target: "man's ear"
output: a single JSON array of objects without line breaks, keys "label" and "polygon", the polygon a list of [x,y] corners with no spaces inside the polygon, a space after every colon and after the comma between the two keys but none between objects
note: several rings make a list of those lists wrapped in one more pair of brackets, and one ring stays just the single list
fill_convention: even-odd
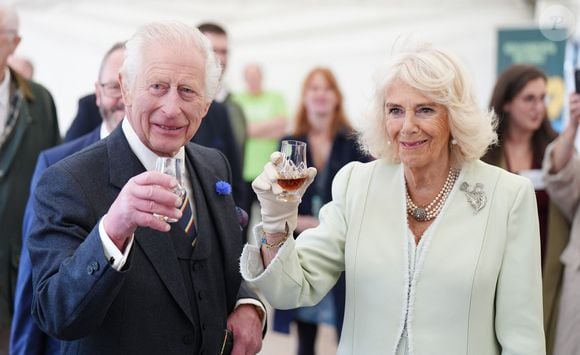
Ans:
[{"label": "man's ear", "polygon": [[100,83],[98,81],[94,83],[95,87],[96,103],[96,105],[100,107],[101,105],[101,98],[102,96]]},{"label": "man's ear", "polygon": [[21,37],[18,35],[17,35],[13,38],[12,49],[10,54],[14,54],[15,51],[21,41]]},{"label": "man's ear", "polygon": [[127,107],[131,106],[132,101],[132,97],[128,88],[128,84],[121,72],[120,72],[118,76],[118,80],[120,85],[123,101],[124,105]]},{"label": "man's ear", "polygon": [[206,102],[204,102],[204,106],[202,106],[201,116],[202,118],[206,116],[207,113],[212,102],[212,100]]}]

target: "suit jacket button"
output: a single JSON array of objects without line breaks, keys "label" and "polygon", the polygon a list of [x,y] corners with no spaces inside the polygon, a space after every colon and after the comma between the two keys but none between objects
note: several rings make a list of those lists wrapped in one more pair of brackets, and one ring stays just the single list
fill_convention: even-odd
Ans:
[{"label": "suit jacket button", "polygon": [[198,297],[201,301],[202,300],[204,296],[203,291],[199,291],[198,293]]}]

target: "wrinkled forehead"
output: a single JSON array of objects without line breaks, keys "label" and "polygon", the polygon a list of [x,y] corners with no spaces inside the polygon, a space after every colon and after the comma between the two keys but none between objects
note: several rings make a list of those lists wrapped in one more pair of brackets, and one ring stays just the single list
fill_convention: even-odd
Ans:
[{"label": "wrinkled forehead", "polygon": [[[191,85],[194,81],[202,84],[205,79],[205,59],[199,51],[186,51],[176,52],[172,49],[167,47],[162,46],[158,48],[151,48],[143,54],[141,65],[138,71],[144,77],[146,81],[157,80],[169,81],[177,83],[186,83]],[[178,56],[174,53],[183,53]]]},{"label": "wrinkled forehead", "polygon": [[193,68],[204,67],[206,59],[204,51],[200,48],[195,46],[189,46],[185,47],[179,43],[153,43],[143,48],[141,53],[142,57],[141,59],[142,68],[154,66],[168,66],[184,67],[184,71],[188,67]]}]

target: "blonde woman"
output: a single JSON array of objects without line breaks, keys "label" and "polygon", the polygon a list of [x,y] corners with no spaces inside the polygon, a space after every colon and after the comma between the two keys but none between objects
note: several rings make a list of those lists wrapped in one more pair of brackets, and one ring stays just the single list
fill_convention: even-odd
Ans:
[{"label": "blonde woman", "polygon": [[[483,163],[479,159],[496,139],[493,114],[480,110],[463,68],[452,55],[427,45],[403,53],[394,59],[377,91],[376,111],[364,133],[363,142],[377,160],[369,163],[352,163],[345,166],[334,179],[332,201],[320,210],[320,226],[303,232],[296,240],[289,238],[296,225],[298,203],[283,203],[276,200],[275,194],[280,191],[275,166],[279,159],[277,153],[252,185],[261,203],[262,223],[254,229],[256,240],[246,245],[242,254],[241,269],[244,278],[259,289],[276,308],[289,308],[317,303],[332,287],[343,270],[346,275],[346,308],[338,354],[501,354],[544,355],[545,351],[542,312],[539,231],[533,186],[527,179]],[[310,179],[315,175],[315,168],[310,169]]]}]

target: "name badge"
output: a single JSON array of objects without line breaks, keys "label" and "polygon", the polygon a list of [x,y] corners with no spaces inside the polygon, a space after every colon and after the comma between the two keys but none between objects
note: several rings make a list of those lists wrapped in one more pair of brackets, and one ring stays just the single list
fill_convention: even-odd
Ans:
[{"label": "name badge", "polygon": [[540,190],[544,190],[546,187],[546,185],[543,179],[543,177],[542,170],[538,169],[533,169],[529,170],[519,171],[519,175],[523,176],[529,179],[532,183],[536,191]]}]

